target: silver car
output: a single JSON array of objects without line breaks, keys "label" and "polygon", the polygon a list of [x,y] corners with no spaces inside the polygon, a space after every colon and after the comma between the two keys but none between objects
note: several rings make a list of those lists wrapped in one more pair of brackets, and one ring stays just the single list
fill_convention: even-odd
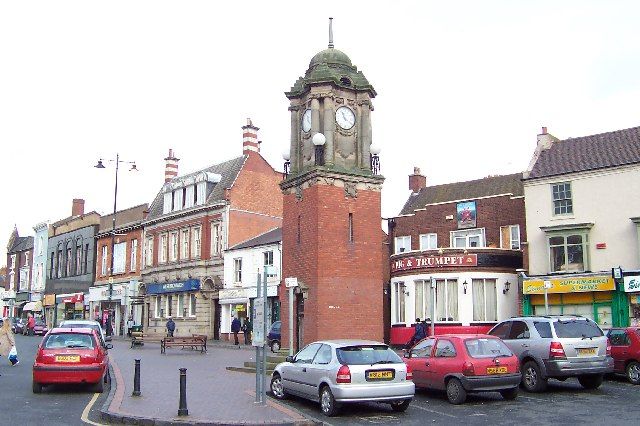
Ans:
[{"label": "silver car", "polygon": [[105,336],[104,332],[100,323],[96,321],[92,320],[83,320],[76,319],[72,320],[63,320],[58,327],[63,328],[90,328],[96,331],[101,339],[103,346],[106,346],[106,342],[111,340],[111,338]]},{"label": "silver car", "polygon": [[499,337],[519,357],[522,373],[522,386],[529,392],[539,392],[545,390],[549,377],[563,381],[570,377],[577,377],[580,384],[587,389],[597,389],[602,383],[604,374],[613,372],[613,363],[606,337],[601,329],[594,321],[584,317],[564,315],[566,316],[529,316],[517,317],[502,321],[491,329],[488,334]]},{"label": "silver car", "polygon": [[385,344],[373,341],[359,340],[328,340],[311,343],[305,347],[294,356],[288,356],[286,361],[277,365],[272,375],[270,388],[275,398],[284,399],[289,394],[320,402],[321,411],[328,416],[336,415],[342,403],[373,402],[389,403],[394,411],[406,411],[415,393],[415,386],[405,364],[399,356]]}]

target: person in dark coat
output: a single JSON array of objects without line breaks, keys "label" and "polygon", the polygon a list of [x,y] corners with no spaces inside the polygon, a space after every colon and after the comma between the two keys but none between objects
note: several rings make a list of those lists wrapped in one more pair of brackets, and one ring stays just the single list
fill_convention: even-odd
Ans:
[{"label": "person in dark coat", "polygon": [[175,329],[175,323],[171,317],[170,316],[166,324],[167,331],[168,337],[173,337]]},{"label": "person in dark coat", "polygon": [[410,340],[407,344],[407,348],[410,348],[415,344],[426,337],[426,330],[425,325],[421,322],[420,318],[416,318],[416,321],[414,334]]},{"label": "person in dark coat", "polygon": [[252,324],[248,317],[242,325],[241,330],[243,331],[244,337],[244,344],[247,345],[251,343]]},{"label": "person in dark coat", "polygon": [[231,326],[231,330],[234,335],[234,343],[236,346],[239,345],[238,334],[240,332],[241,326],[240,320],[236,317],[232,320]]}]

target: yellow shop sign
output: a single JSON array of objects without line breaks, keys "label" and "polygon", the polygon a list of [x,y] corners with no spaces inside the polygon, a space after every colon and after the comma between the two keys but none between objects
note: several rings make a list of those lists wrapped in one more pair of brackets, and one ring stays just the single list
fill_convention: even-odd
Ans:
[{"label": "yellow shop sign", "polygon": [[568,293],[579,292],[608,291],[615,290],[615,282],[611,276],[589,276],[585,277],[576,277],[558,278],[547,280],[525,280],[523,283],[523,294],[544,294],[544,285],[545,281],[549,281],[552,285],[548,289],[548,293]]}]

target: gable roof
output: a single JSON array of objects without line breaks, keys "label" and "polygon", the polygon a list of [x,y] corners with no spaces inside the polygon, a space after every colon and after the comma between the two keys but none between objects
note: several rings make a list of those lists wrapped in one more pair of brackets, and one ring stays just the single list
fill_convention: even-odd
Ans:
[{"label": "gable roof", "polygon": [[228,250],[233,250],[256,247],[276,243],[282,241],[282,228],[278,227],[264,233],[246,241],[237,244],[229,248]]},{"label": "gable roof", "polygon": [[527,178],[531,179],[605,168],[640,163],[640,126],[627,129],[557,141],[551,144],[550,148],[541,151]]},{"label": "gable roof", "polygon": [[[225,189],[231,188],[244,164],[247,158],[247,154],[239,157],[232,159],[186,175],[176,177],[171,180],[180,180],[191,177],[203,172],[208,172],[217,174],[221,176],[220,181],[214,184],[208,195],[204,205],[208,205],[225,200]],[[152,203],[146,220],[156,219],[163,216],[163,206],[164,202],[163,197],[163,189],[161,188]],[[199,205],[182,211],[188,211],[191,209],[201,208],[203,205]]]},{"label": "gable roof", "polygon": [[412,193],[402,209],[399,215],[411,214],[417,209],[421,209],[430,204],[443,203],[456,201],[471,200],[479,198],[504,194],[510,194],[513,196],[523,196],[522,173],[516,173],[508,175],[490,176],[485,178],[469,181],[430,186],[423,188],[417,193]]},{"label": "gable roof", "polygon": [[33,249],[34,245],[34,240],[33,236],[29,236],[25,237],[17,237],[14,242],[13,246],[8,250],[8,253],[16,253],[26,251]]}]

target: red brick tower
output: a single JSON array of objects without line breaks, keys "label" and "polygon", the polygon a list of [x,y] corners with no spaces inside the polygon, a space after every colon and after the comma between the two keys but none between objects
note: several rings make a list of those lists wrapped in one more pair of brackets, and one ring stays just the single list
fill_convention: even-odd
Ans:
[{"label": "red brick tower", "polygon": [[[299,283],[294,300],[294,348],[299,348],[308,343],[319,339],[360,338],[382,341],[383,337],[383,287],[381,209],[380,193],[384,178],[373,173],[371,166],[372,137],[371,126],[372,99],[377,94],[365,77],[351,62],[347,55],[333,47],[331,29],[329,48],[314,55],[304,77],[300,77],[286,95],[290,101],[291,120],[290,175],[280,184],[284,195],[283,214],[283,277],[296,277]],[[280,293],[282,326],[282,343],[285,348],[289,343],[288,290],[283,283]]]}]

